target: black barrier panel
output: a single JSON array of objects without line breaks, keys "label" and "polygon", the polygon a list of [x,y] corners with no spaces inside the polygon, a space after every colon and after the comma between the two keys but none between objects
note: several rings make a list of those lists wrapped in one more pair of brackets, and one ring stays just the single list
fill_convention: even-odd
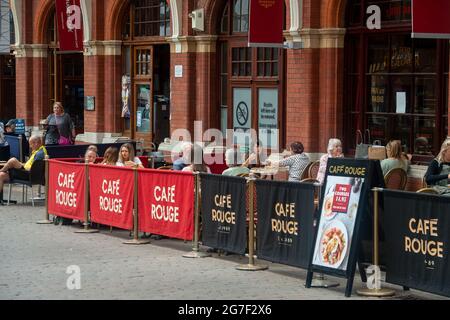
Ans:
[{"label": "black barrier panel", "polygon": [[449,257],[450,235],[450,197],[406,192],[383,190],[385,211],[380,220],[385,233],[385,244],[386,282],[442,295],[450,296],[450,261]]},{"label": "black barrier panel", "polygon": [[266,260],[307,269],[309,265],[309,261],[314,238],[314,229],[313,225],[314,215],[314,186],[311,184],[306,184],[295,182],[282,182],[276,181],[256,180],[256,188],[258,213],[257,232],[257,257]]},{"label": "black barrier panel", "polygon": [[202,244],[210,247],[240,254],[244,254],[247,246],[246,217],[246,181],[244,178],[224,176],[220,175],[201,174],[201,206],[202,228]]}]

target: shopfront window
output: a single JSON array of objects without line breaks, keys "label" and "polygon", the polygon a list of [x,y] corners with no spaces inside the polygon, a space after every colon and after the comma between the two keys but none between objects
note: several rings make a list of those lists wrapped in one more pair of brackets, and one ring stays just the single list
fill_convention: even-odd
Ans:
[{"label": "shopfront window", "polygon": [[[432,155],[438,152],[440,144],[447,134],[448,94],[448,41],[429,39],[411,39],[410,1],[351,1],[347,12],[348,24],[346,39],[346,75],[344,92],[349,93],[344,97],[347,117],[346,136],[350,141],[354,141],[355,131],[369,129],[373,140],[380,140],[383,145],[392,139],[400,139],[406,152],[414,154]],[[368,30],[366,26],[367,13],[366,8],[371,5],[378,5],[381,9],[381,30]]]}]

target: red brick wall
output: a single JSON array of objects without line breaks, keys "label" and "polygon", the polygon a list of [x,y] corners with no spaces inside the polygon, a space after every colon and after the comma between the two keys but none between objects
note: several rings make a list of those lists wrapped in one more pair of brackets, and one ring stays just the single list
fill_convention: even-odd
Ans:
[{"label": "red brick wall", "polygon": [[319,129],[317,125],[319,117],[319,104],[318,106],[319,96],[318,88],[319,86],[319,49],[303,49],[301,50],[287,50],[287,60],[286,77],[287,81],[286,104],[286,141],[287,145],[296,140],[300,140],[304,145],[307,152],[317,152],[319,139]]},{"label": "red brick wall", "polygon": [[[196,75],[196,53],[182,53],[176,54],[172,53],[171,56],[171,132],[181,128],[188,129],[193,135],[193,122],[195,119],[196,82],[197,84]],[[174,78],[174,69],[175,65],[183,65],[183,78]]]},{"label": "red brick wall", "polygon": [[28,126],[33,125],[33,58],[16,58],[16,117],[25,119],[25,124]]},{"label": "red brick wall", "polygon": [[[85,131],[90,132],[105,132],[105,123],[109,123],[113,120],[109,118],[105,118],[105,108],[111,108],[111,106],[105,106],[105,79],[104,75],[105,65],[105,56],[84,56],[84,74],[85,78],[84,83],[84,92],[85,96],[95,96],[95,111],[85,111]],[[111,81],[109,78],[107,82]]]}]

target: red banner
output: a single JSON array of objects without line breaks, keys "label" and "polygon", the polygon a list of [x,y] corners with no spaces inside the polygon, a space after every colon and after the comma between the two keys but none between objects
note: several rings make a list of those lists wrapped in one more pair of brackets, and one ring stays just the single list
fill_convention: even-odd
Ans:
[{"label": "red banner", "polygon": [[446,0],[412,0],[412,38],[427,38],[446,39],[450,39],[450,1]]},{"label": "red banner", "polygon": [[283,12],[284,0],[250,0],[250,16],[249,39],[249,46],[256,47],[283,47]]},{"label": "red banner", "polygon": [[56,12],[58,33],[59,37],[60,51],[83,51],[83,28],[82,13],[80,4],[80,0],[56,0]]},{"label": "red banner", "polygon": [[90,194],[90,201],[91,221],[124,229],[131,230],[133,227],[133,210],[134,188],[134,171],[128,168],[99,165],[89,165]]},{"label": "red banner", "polygon": [[85,164],[74,164],[65,162],[61,162],[53,160],[49,160],[49,171],[48,212],[53,215],[84,221],[85,197],[86,178],[85,177]]},{"label": "red banner", "polygon": [[194,176],[190,173],[175,172],[154,170],[139,170],[138,185],[139,230],[145,232],[186,240],[192,240],[194,228],[193,222],[194,212]]}]

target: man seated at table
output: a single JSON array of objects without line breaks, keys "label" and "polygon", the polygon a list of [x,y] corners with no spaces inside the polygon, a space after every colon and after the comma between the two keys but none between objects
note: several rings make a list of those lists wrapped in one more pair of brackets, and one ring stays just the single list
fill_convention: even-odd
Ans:
[{"label": "man seated at table", "polygon": [[229,168],[223,171],[222,175],[232,176],[236,176],[242,174],[249,174],[250,170],[246,167],[241,166],[242,160],[241,158],[240,160],[240,155],[239,151],[235,148],[231,149],[228,149],[225,154],[225,161],[227,165]]},{"label": "man seated at table", "polygon": [[31,150],[31,154],[29,160],[24,164],[15,158],[11,158],[11,159],[7,161],[3,168],[0,169],[0,193],[2,193],[4,184],[9,181],[9,175],[8,171],[11,169],[16,170],[19,176],[23,176],[24,174],[28,174],[35,160],[43,160],[47,154],[46,148],[42,145],[42,137],[35,135],[29,139],[29,145]]},{"label": "man seated at table", "polygon": [[173,170],[180,171],[190,164],[190,162],[189,158],[193,147],[191,143],[187,142],[182,144],[182,153],[181,157],[173,161]]}]

